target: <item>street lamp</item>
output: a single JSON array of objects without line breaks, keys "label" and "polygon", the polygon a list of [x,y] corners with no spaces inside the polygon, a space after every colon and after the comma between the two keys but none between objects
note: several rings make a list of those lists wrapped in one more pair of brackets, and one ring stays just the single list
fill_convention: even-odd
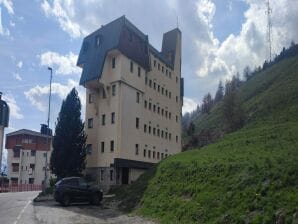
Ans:
[{"label": "street lamp", "polygon": [[[50,115],[51,97],[51,91],[52,77],[53,69],[50,67],[48,67],[48,69],[50,72],[50,88],[49,95],[48,112],[47,125],[47,129],[46,133],[47,137],[46,136],[47,140],[46,145],[49,145],[49,139],[50,131],[49,127]],[[48,159],[48,155],[46,151],[45,158],[45,172],[44,185],[44,189],[46,188],[47,184],[47,171]],[[50,152],[50,147],[52,146],[49,146],[49,150]]]}]

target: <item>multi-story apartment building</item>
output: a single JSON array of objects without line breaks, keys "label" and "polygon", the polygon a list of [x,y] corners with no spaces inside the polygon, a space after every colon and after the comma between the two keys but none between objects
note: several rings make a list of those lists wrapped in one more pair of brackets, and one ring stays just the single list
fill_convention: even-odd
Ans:
[{"label": "multi-story apartment building", "polygon": [[9,183],[14,184],[42,184],[45,178],[45,174],[49,179],[50,173],[48,168],[49,160],[51,152],[51,141],[52,137],[50,135],[46,135],[47,132],[43,132],[43,134],[38,132],[25,129],[23,129],[10,133],[6,135],[6,148],[8,152],[7,161]]},{"label": "multi-story apartment building", "polygon": [[144,34],[123,16],[122,16],[85,37],[77,63],[82,69],[80,84],[86,88],[86,115],[87,155],[86,173],[103,186],[108,186],[116,184],[126,184],[135,180],[143,171],[166,157],[181,152],[181,112],[183,101],[183,80],[181,76],[181,31],[177,28],[163,34],[162,49],[159,53],[149,42],[148,36]]}]

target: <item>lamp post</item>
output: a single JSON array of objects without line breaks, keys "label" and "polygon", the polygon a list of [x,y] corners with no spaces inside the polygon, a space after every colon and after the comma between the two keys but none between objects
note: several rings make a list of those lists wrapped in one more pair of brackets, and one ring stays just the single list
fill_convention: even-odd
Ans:
[{"label": "lamp post", "polygon": [[[49,127],[50,115],[51,97],[51,91],[52,77],[52,73],[53,71],[51,67],[48,67],[48,69],[50,72],[50,88],[49,95],[48,112],[47,125],[47,129],[46,133],[47,135],[46,139],[47,139],[46,143],[48,144],[46,144],[48,147],[49,143],[49,139],[50,131]],[[45,172],[44,185],[44,189],[46,188],[47,184],[47,174],[48,158],[48,152],[46,152],[45,157]],[[50,152],[50,147],[52,146],[49,146],[49,150]]]}]

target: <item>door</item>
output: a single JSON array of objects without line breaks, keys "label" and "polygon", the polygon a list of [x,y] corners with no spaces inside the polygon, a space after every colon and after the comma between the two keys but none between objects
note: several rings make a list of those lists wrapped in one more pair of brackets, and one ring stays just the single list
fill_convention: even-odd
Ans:
[{"label": "door", "polygon": [[122,184],[128,184],[129,176],[129,168],[122,168]]}]

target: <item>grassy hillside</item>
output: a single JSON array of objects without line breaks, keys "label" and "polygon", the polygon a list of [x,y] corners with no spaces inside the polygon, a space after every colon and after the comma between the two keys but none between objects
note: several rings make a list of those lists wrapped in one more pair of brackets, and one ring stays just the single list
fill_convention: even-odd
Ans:
[{"label": "grassy hillside", "polygon": [[[298,57],[285,60],[258,74],[241,87],[241,97],[248,119],[245,127],[238,131],[227,135],[218,142],[197,150],[188,151],[167,158],[133,184],[129,186],[125,186],[115,191],[118,198],[122,200],[121,207],[129,210],[135,209],[137,213],[156,219],[163,223],[298,223],[298,106]],[[196,121],[200,128],[220,127],[220,104],[215,107],[210,115],[204,115]]]},{"label": "grassy hillside", "polygon": [[[298,105],[298,56],[285,60],[284,60],[268,69],[257,74],[251,79],[244,83],[239,89],[240,95],[240,100],[245,110],[248,117],[247,124],[252,125],[260,121],[273,122],[283,122],[289,120],[298,120],[298,114],[296,113]],[[204,129],[221,129],[225,126],[222,120],[221,110],[222,104],[220,103],[214,107],[210,115],[204,114],[198,117],[194,122],[196,126],[196,131],[198,132]]]}]

